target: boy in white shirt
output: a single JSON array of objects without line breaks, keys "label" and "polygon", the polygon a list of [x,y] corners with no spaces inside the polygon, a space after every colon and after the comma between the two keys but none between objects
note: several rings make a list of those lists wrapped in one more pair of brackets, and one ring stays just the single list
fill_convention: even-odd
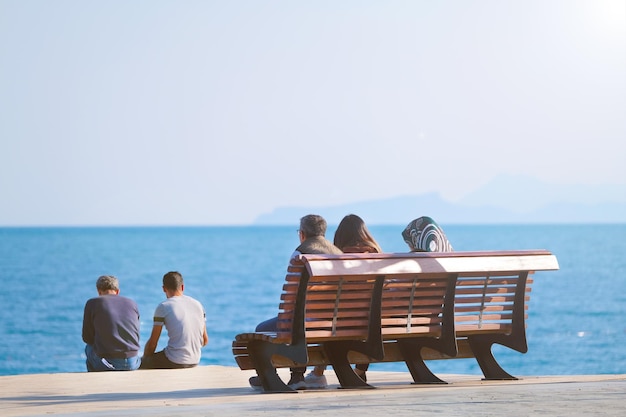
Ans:
[{"label": "boy in white shirt", "polygon": [[[201,303],[193,298],[183,294],[184,284],[182,275],[178,272],[172,271],[163,276],[163,290],[166,295],[167,299],[158,305],[155,311],[153,327],[151,335],[145,346],[142,360],[141,369],[169,369],[194,367],[199,363],[201,355],[201,348],[208,343],[208,337],[206,327],[205,311]],[[155,353],[157,345],[163,326],[167,328],[168,338],[168,344],[163,350]]]}]

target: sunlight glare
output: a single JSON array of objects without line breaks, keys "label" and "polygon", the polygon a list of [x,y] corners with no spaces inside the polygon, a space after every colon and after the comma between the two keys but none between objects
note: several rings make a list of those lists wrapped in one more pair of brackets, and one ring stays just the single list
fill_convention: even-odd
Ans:
[{"label": "sunlight glare", "polygon": [[586,9],[594,25],[594,30],[599,35],[605,38],[613,39],[621,37],[622,41],[626,36],[626,0],[599,0],[588,3],[590,4]]}]

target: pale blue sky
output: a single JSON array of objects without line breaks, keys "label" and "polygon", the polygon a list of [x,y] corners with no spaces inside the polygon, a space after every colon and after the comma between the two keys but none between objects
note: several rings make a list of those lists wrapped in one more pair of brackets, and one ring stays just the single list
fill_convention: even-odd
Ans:
[{"label": "pale blue sky", "polygon": [[459,199],[502,173],[528,175],[555,184],[624,184],[626,177],[626,0],[434,1],[166,1],[0,0],[0,225],[248,224],[258,215],[279,206],[321,206],[436,191],[449,201]]}]

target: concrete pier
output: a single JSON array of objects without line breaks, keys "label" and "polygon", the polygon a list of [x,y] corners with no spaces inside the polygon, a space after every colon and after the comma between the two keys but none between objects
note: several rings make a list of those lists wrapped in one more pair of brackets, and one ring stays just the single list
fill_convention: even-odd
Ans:
[{"label": "concrete pier", "polygon": [[4,417],[23,416],[204,416],[337,416],[346,415],[364,417],[432,415],[453,416],[626,416],[626,375],[599,375],[523,377],[517,381],[483,381],[476,375],[443,375],[448,385],[412,385],[409,372],[368,372],[368,381],[379,388],[367,390],[339,390],[334,373],[329,369],[326,373],[330,386],[326,390],[302,391],[292,394],[264,394],[251,390],[247,381],[252,372],[224,366],[202,366],[190,369],[172,370],[146,370],[127,372],[37,374],[0,377],[0,415]]}]

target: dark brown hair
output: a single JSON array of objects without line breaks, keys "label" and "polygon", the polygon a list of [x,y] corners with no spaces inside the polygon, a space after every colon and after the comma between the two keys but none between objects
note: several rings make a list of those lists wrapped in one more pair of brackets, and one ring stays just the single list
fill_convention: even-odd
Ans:
[{"label": "dark brown hair", "polygon": [[366,246],[376,249],[378,253],[382,252],[380,247],[367,228],[364,221],[358,215],[350,214],[344,217],[338,226],[334,238],[334,245],[343,250],[345,247]]},{"label": "dark brown hair", "polygon": [[175,271],[170,271],[163,276],[163,286],[167,289],[172,290],[176,290],[181,288],[183,284],[183,277],[179,272]]}]

